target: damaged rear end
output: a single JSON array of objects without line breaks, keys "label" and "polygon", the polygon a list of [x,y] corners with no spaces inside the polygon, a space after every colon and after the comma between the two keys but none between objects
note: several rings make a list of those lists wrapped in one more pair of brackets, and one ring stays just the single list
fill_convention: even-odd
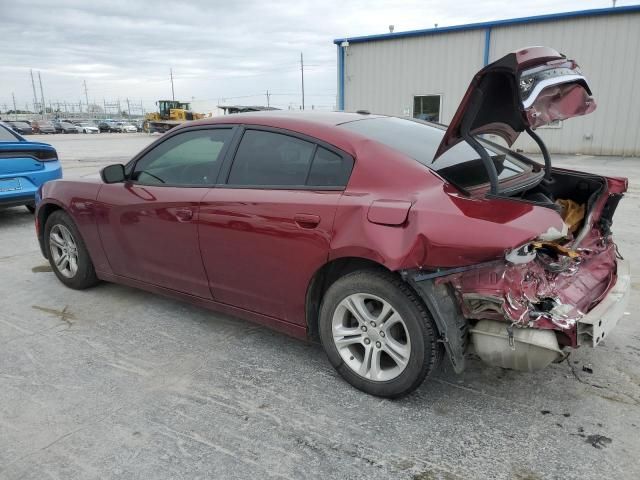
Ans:
[{"label": "damaged rear end", "polygon": [[612,218],[618,203],[627,186],[625,179],[607,178],[559,171],[554,173],[556,192],[546,190],[546,198],[553,198],[563,217],[565,232],[547,231],[518,248],[507,251],[503,260],[490,265],[437,279],[437,283],[448,283],[452,288],[462,314],[470,323],[470,334],[475,351],[484,361],[501,367],[531,371],[540,369],[561,358],[565,347],[577,348],[581,345],[596,346],[614,327],[624,312],[629,288],[629,265],[620,255],[611,233]]},{"label": "damaged rear end", "polygon": [[[458,143],[464,141],[477,152],[487,172],[488,184],[483,192],[466,191],[467,198],[492,202],[496,209],[516,211],[526,204],[533,209],[551,211],[561,222],[546,221],[550,216],[540,216],[541,221],[527,227],[538,232],[518,244],[504,248],[501,258],[485,258],[475,263],[452,268],[426,268],[403,272],[405,277],[422,296],[433,315],[454,368],[458,373],[464,369],[464,353],[472,349],[487,363],[506,368],[535,371],[563,358],[567,349],[586,345],[594,347],[604,340],[624,313],[630,285],[629,265],[620,255],[612,236],[613,215],[627,187],[626,178],[606,177],[552,167],[549,153],[534,129],[549,122],[590,113],[596,108],[587,81],[573,61],[548,48],[534,47],[510,54],[480,71],[474,78],[437,151],[433,162]],[[545,160],[544,171],[526,185],[501,184],[499,167],[481,134],[489,133],[499,135],[510,145],[525,131],[537,142]],[[505,245],[514,238],[505,234]],[[505,228],[496,224],[496,231]]]}]

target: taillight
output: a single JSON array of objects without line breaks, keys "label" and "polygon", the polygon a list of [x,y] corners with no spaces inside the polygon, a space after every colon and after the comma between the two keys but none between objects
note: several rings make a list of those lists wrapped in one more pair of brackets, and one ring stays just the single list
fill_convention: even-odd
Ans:
[{"label": "taillight", "polygon": [[23,149],[18,150],[8,150],[0,151],[0,159],[7,158],[11,159],[15,158],[26,157],[31,157],[41,162],[54,161],[58,159],[56,149],[39,150]]},{"label": "taillight", "polygon": [[34,152],[37,159],[44,162],[49,161],[53,161],[57,160],[57,152],[54,150],[39,150],[35,152]]}]

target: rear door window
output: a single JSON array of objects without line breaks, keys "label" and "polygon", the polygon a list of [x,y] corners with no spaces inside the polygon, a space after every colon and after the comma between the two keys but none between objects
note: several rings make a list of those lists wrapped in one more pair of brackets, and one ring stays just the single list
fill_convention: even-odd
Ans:
[{"label": "rear door window", "polygon": [[227,183],[236,186],[300,186],[305,185],[315,148],[315,144],[285,134],[256,130],[246,130],[243,136],[236,153]]},{"label": "rear door window", "polygon": [[231,186],[256,187],[268,188],[273,187],[314,187],[339,190],[345,187],[349,179],[354,162],[352,158],[345,154],[339,154],[315,143],[282,133],[261,130],[247,129],[239,145],[230,171],[227,183]]}]

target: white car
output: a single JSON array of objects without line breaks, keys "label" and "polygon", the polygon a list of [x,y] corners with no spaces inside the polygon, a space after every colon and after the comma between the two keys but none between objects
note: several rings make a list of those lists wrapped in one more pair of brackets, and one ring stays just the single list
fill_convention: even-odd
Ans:
[{"label": "white car", "polygon": [[81,123],[76,126],[78,133],[93,134],[101,133],[100,132],[98,127],[92,124],[88,123]]},{"label": "white car", "polygon": [[130,133],[135,133],[138,131],[136,126],[129,124],[122,124],[118,126],[118,130],[119,132]]}]

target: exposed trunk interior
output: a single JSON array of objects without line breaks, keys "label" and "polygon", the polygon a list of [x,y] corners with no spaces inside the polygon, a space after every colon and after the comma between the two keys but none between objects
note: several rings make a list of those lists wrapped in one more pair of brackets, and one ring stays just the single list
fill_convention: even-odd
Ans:
[{"label": "exposed trunk interior", "polygon": [[582,208],[581,218],[572,230],[575,235],[584,226],[584,222],[597,199],[606,189],[606,179],[600,176],[588,174],[551,169],[551,179],[544,178],[536,187],[521,193],[518,197],[528,201],[557,210],[565,218],[563,204],[566,200],[571,200],[578,206]]}]

